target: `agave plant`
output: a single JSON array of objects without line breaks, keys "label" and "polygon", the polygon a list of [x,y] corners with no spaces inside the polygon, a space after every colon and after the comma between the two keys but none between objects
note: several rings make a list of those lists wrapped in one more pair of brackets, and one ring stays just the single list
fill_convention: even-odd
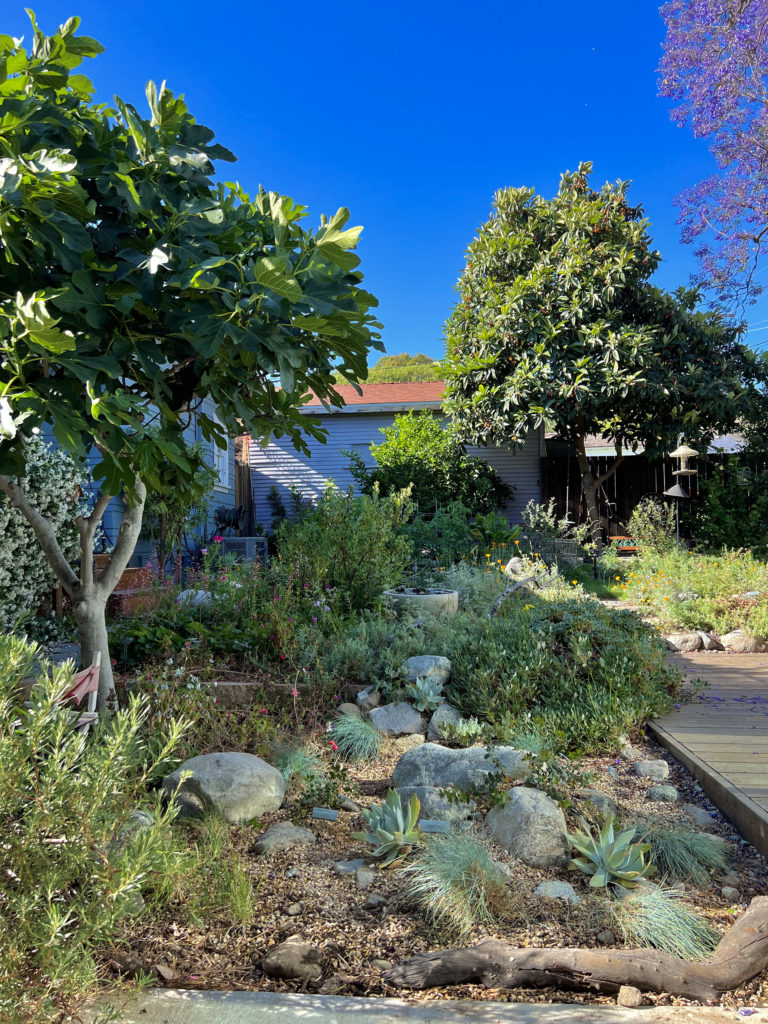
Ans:
[{"label": "agave plant", "polygon": [[401,862],[420,840],[418,821],[420,810],[420,802],[416,794],[412,796],[404,812],[400,797],[396,790],[390,788],[384,801],[362,812],[370,831],[353,833],[353,838],[369,843],[376,847],[372,852],[372,856],[383,858],[382,867],[394,866]]},{"label": "agave plant", "polygon": [[651,844],[636,842],[636,829],[629,829],[616,836],[613,824],[614,816],[610,816],[595,837],[590,831],[584,831],[565,835],[571,844],[582,856],[573,859],[568,866],[572,870],[580,870],[591,876],[590,886],[598,888],[613,883],[629,888],[635,888],[641,879],[649,876],[654,869],[645,856],[651,851]]},{"label": "agave plant", "polygon": [[406,692],[412,698],[415,708],[420,712],[427,710],[434,711],[445,699],[442,693],[442,682],[430,677],[418,677],[415,682],[406,686]]}]

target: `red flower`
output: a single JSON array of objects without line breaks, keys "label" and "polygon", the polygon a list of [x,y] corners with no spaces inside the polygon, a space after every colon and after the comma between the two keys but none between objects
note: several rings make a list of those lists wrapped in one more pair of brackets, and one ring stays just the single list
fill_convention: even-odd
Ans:
[{"label": "red flower", "polygon": [[338,745],[332,740],[328,740],[330,748],[334,751],[338,751]]}]

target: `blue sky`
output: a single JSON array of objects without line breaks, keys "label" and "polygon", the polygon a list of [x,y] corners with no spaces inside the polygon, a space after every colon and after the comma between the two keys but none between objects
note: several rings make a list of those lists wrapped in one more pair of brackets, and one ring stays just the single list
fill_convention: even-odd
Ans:
[{"label": "blue sky", "polygon": [[[696,264],[690,247],[680,244],[673,197],[713,167],[706,146],[669,122],[667,102],[657,97],[656,74],[664,28],[654,0],[526,3],[519,0],[349,2],[345,0],[202,3],[197,0],[40,0],[33,5],[44,32],[76,13],[82,18],[81,31],[100,39],[107,51],[85,68],[105,101],[116,93],[145,109],[144,84],[151,78],[186,96],[191,112],[240,158],[235,165],[219,164],[221,175],[252,191],[262,184],[307,205],[311,222],[343,205],[351,209],[352,223],[365,225],[359,250],[368,288],[378,296],[387,350],[442,354],[442,326],[452,307],[465,249],[489,211],[493,192],[501,186],[531,186],[546,196],[556,191],[560,173],[586,159],[595,162],[594,181],[632,179],[631,202],[643,203],[664,262],[655,281],[669,289],[686,282]],[[768,300],[749,311],[751,345],[768,344]],[[3,32],[29,35],[23,5],[3,1]]]}]

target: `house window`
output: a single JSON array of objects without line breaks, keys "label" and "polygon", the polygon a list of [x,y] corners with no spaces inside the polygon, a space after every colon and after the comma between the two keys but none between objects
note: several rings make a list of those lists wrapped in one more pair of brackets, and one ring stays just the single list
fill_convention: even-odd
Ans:
[{"label": "house window", "polygon": [[[214,486],[216,490],[229,490],[229,440],[226,448],[220,448],[216,443],[212,441],[212,466],[216,473],[217,477],[217,481]],[[215,414],[209,414],[211,419],[221,426],[219,419]]]}]

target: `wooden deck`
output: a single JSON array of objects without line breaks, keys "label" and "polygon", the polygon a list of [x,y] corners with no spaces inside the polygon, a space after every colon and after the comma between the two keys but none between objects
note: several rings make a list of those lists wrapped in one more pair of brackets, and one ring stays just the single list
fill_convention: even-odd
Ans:
[{"label": "wooden deck", "polygon": [[649,728],[655,736],[693,775],[713,802],[762,855],[768,857],[768,655],[741,655],[707,652],[670,655],[670,661],[679,666],[691,681],[697,678],[706,679],[710,684],[701,695],[660,719],[649,722]]}]

